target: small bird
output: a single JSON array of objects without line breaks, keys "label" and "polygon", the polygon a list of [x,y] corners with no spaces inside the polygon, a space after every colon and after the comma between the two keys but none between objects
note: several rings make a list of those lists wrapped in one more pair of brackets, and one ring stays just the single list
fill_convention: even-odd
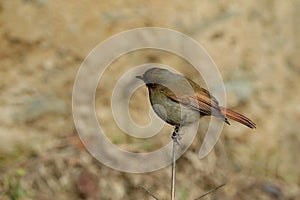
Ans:
[{"label": "small bird", "polygon": [[181,75],[173,73],[165,69],[159,68],[151,68],[145,72],[142,76],[136,76],[136,78],[143,80],[147,87],[149,92],[149,96],[152,107],[156,114],[162,119],[173,126],[178,127],[194,123],[198,121],[201,116],[209,116],[211,115],[220,119],[230,125],[228,118],[236,121],[250,128],[256,128],[256,124],[248,118],[241,114],[229,109],[219,106],[219,104],[215,97],[211,95],[209,91],[201,87],[191,80]]}]

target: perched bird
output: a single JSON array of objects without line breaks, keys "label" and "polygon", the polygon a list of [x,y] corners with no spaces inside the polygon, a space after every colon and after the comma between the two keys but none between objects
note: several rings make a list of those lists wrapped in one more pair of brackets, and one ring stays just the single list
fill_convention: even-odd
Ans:
[{"label": "perched bird", "polygon": [[243,115],[232,110],[219,106],[219,104],[215,97],[211,95],[209,91],[201,87],[191,80],[181,75],[173,73],[165,69],[159,68],[151,68],[145,72],[142,76],[135,76],[144,81],[149,91],[149,96],[152,107],[156,114],[162,119],[173,126],[178,127],[194,123],[198,121],[200,117],[211,115],[220,119],[229,124],[228,118],[241,123],[250,128],[256,128],[255,123]]}]

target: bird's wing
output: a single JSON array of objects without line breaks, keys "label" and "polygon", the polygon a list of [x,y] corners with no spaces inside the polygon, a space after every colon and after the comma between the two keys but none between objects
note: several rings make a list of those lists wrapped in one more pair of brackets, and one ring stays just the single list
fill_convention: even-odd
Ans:
[{"label": "bird's wing", "polygon": [[220,111],[219,107],[218,102],[206,89],[202,88],[192,81],[188,79],[187,79],[193,89],[193,91],[187,90],[180,90],[179,94],[172,92],[170,89],[166,88],[163,91],[166,95],[168,97],[172,100],[181,104],[189,107],[202,113],[203,114],[207,115],[211,115],[213,110],[214,113],[217,113],[213,115],[219,115],[223,116]]}]

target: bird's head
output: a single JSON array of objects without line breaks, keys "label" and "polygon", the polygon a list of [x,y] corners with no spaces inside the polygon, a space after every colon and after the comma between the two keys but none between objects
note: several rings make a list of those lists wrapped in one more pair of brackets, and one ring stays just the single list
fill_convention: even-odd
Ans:
[{"label": "bird's head", "polygon": [[159,84],[163,85],[165,81],[165,79],[169,77],[173,73],[165,69],[159,68],[150,68],[152,69],[148,69],[142,76],[136,76],[136,78],[143,80],[146,85],[153,84]]}]

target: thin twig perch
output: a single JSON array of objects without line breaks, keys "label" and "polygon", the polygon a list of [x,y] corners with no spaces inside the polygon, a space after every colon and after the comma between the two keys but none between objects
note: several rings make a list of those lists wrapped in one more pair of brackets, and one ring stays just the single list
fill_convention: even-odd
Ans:
[{"label": "thin twig perch", "polygon": [[176,126],[173,132],[172,137],[173,142],[172,155],[172,167],[171,184],[171,200],[175,200],[175,195],[176,189],[175,185],[176,179],[176,146],[178,143],[179,138],[180,140],[178,133],[179,127]]}]

